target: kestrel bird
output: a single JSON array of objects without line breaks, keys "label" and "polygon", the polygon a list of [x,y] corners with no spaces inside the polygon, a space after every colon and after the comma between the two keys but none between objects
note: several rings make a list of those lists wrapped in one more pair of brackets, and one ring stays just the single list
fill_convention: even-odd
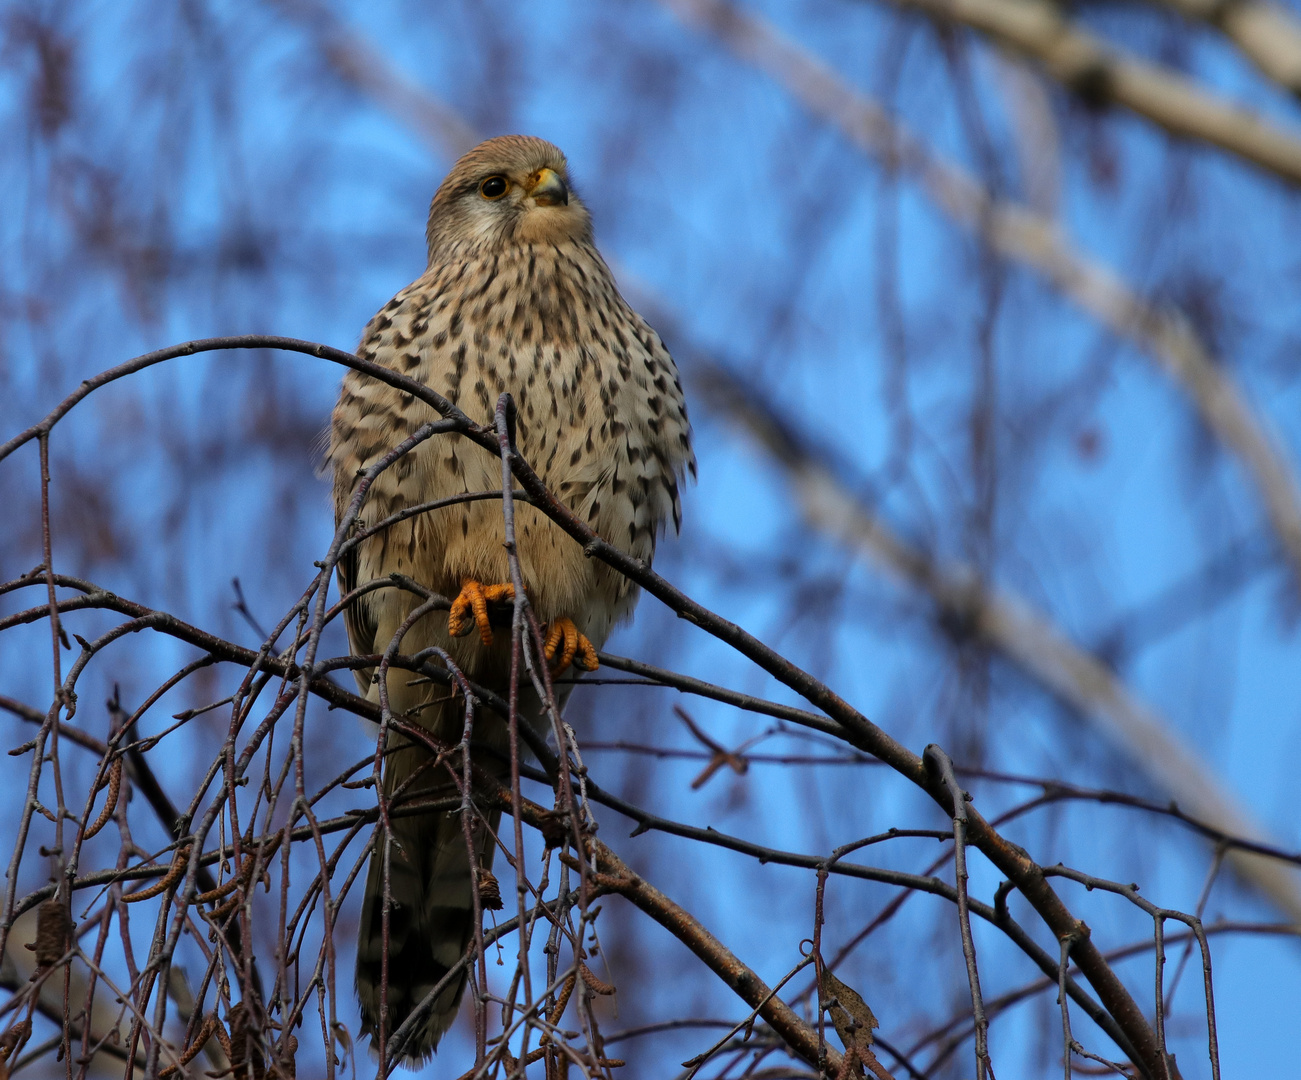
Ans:
[{"label": "kestrel bird", "polygon": [[[594,243],[589,213],[570,186],[565,157],[554,145],[534,137],[506,136],[481,143],[457,162],[434,195],[427,224],[428,267],[370,320],[358,355],[425,383],[481,423],[492,424],[498,395],[509,391],[516,401],[518,448],[554,493],[606,540],[648,563],[667,520],[680,524],[679,482],[695,468],[683,393],[674,362],[659,337],[624,300]],[[493,632],[493,610],[512,598],[500,501],[460,503],[410,518],[363,542],[338,567],[343,592],[399,572],[454,600],[451,612],[426,615],[407,630],[399,650],[408,655],[435,645],[446,650],[469,678],[506,696],[510,669],[510,632]],[[393,817],[385,1030],[392,1033],[465,953],[472,934],[471,860],[458,813]],[[638,595],[634,585],[598,561],[531,505],[516,504],[517,548],[528,601],[547,626],[547,656],[556,671],[571,664],[589,669],[613,626],[630,615]],[[330,453],[337,519],[345,511],[360,473],[435,414],[425,403],[373,379],[349,371],[332,417]],[[454,434],[432,437],[379,476],[363,507],[358,527],[367,527],[406,507],[469,492],[501,490],[500,460]],[[360,925],[356,975],[365,1033],[375,1037],[379,1025],[383,902],[383,856],[372,853]],[[441,687],[393,669],[386,680],[390,706],[450,745],[461,741],[464,703]],[[358,655],[382,654],[419,599],[408,591],[386,586],[363,594],[345,613],[351,648]],[[465,982],[464,973],[443,990],[404,1053],[412,1061],[426,1059],[454,1019]],[[426,751],[390,735],[382,783],[390,796],[430,758]],[[476,713],[475,742],[505,748],[505,720],[481,709]],[[497,816],[476,825],[477,865],[491,866]],[[524,685],[520,705],[532,723],[541,724],[540,702]],[[362,694],[378,701],[372,670],[356,674]],[[492,755],[479,755],[476,764],[500,771]]]}]

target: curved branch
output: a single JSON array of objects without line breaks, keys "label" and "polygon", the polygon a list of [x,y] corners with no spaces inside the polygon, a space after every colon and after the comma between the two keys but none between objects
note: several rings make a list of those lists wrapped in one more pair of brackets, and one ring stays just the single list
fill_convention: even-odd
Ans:
[{"label": "curved branch", "polygon": [[[0,459],[30,440],[45,437],[57,421],[94,389],[123,376],[165,360],[205,350],[260,347],[284,348],[334,361],[408,391],[446,417],[446,425],[504,461],[538,509],[581,545],[587,557],[597,558],[663,602],[666,606],[750,659],[842,725],[851,744],[879,758],[930,795],[950,819],[954,810],[948,790],[928,776],[920,757],[879,728],[820,681],[741,628],[704,607],[650,569],[649,565],[606,541],[553,495],[534,470],[514,449],[504,452],[493,432],[472,423],[459,409],[424,385],[340,350],[295,339],[249,336],[192,342],[143,356],[87,381],[40,423],[0,447]],[[1157,1039],[1136,1002],[1029,855],[1003,838],[973,807],[968,813],[968,838],[1023,894],[1058,939],[1072,940],[1071,954],[1124,1035],[1126,1052],[1149,1077],[1160,1076],[1164,1063]],[[305,665],[310,667],[324,612],[323,594],[319,596]],[[299,668],[300,690],[315,689],[315,674]],[[184,925],[178,913],[169,938],[168,954]],[[300,728],[305,694],[300,692],[294,727]],[[156,622],[183,625],[172,616],[160,613]],[[193,891],[193,873],[187,873],[184,896]],[[203,828],[209,828],[217,810],[209,808]],[[250,664],[265,657],[247,650]],[[341,538],[337,533],[331,551],[337,553]],[[254,742],[241,753],[241,759],[252,753]],[[212,636],[188,627],[191,632],[215,641]]]},{"label": "curved branch", "polygon": [[[1051,621],[1014,595],[977,579],[968,568],[938,563],[926,553],[906,543],[837,480],[830,465],[804,446],[757,393],[718,364],[711,367],[696,381],[706,400],[759,444],[784,471],[808,524],[864,557],[889,576],[925,593],[947,619],[966,628],[1003,654],[1031,678],[1098,727],[1105,737],[1176,800],[1216,831],[1269,846],[1266,832],[1155,710],[1136,696],[1103,662],[1072,643]],[[1235,847],[1227,855],[1239,873],[1257,886],[1286,916],[1301,925],[1301,891],[1295,871],[1277,859]]]}]

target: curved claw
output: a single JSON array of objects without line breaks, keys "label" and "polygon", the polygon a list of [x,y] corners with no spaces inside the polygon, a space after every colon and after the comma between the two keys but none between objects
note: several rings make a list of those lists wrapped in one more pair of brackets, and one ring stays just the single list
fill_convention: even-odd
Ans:
[{"label": "curved claw", "polygon": [[596,651],[589,639],[579,631],[573,621],[565,616],[552,621],[548,626],[544,646],[544,653],[553,676],[558,675],[571,665],[587,671],[595,671],[599,666]]},{"label": "curved claw", "polygon": [[493,637],[487,607],[489,603],[507,602],[514,599],[514,586],[509,583],[486,585],[472,579],[464,579],[461,590],[451,606],[448,617],[448,631],[451,636],[458,637],[467,634],[473,626],[478,628],[482,643],[486,646],[492,645]]}]

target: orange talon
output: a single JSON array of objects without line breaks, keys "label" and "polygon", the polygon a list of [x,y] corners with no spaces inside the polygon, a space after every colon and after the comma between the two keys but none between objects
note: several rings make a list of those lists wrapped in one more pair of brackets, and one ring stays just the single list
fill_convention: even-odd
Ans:
[{"label": "orange talon", "polygon": [[[599,664],[595,649],[589,639],[579,631],[571,619],[564,617],[551,621],[544,643],[544,655],[549,662],[552,675],[557,676],[572,664],[587,672],[596,670]],[[563,640],[563,645],[557,657],[557,650]]]},{"label": "orange talon", "polygon": [[554,655],[556,647],[563,637],[563,631],[562,620],[556,620],[549,624],[544,644],[544,654],[547,660],[551,660]]},{"label": "orange talon", "polygon": [[458,637],[468,633],[472,625],[477,627],[484,646],[491,646],[493,638],[488,612],[488,604],[514,601],[514,587],[511,583],[495,584],[486,586],[472,579],[463,579],[460,593],[452,603],[448,617],[448,631],[451,636]]},{"label": "orange talon", "polygon": [[577,652],[577,656],[574,662],[577,667],[590,672],[599,669],[599,661],[595,647],[585,635],[579,634]]},{"label": "orange talon", "polygon": [[563,638],[563,649],[558,659],[554,660],[554,666],[557,673],[562,672],[570,665],[577,649],[578,632],[574,623],[568,619],[557,620],[558,625],[562,632]]}]

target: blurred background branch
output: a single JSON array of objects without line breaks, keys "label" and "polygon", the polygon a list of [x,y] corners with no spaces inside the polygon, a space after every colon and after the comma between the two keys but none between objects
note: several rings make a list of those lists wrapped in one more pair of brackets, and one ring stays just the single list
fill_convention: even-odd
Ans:
[{"label": "blurred background branch", "polygon": [[[936,606],[936,620],[958,633],[982,640],[1095,727],[1178,805],[1208,825],[1227,834],[1271,844],[1271,839],[1231,793],[1225,790],[1207,764],[1174,733],[1168,721],[1130,691],[1105,663],[1071,643],[1050,621],[1019,598],[984,582],[968,567],[937,564],[926,552],[903,541],[837,478],[835,467],[798,441],[771,406],[722,365],[709,365],[697,353],[693,358],[693,386],[706,406],[736,425],[742,434],[762,448],[787,475],[793,498],[811,528],[825,533],[895,580],[927,595]],[[1295,867],[1244,850],[1230,850],[1226,857],[1234,867],[1275,905],[1279,912],[1301,929],[1301,877]]]},{"label": "blurred background branch", "polygon": [[968,27],[1038,62],[1047,74],[1094,106],[1121,105],[1175,135],[1209,143],[1271,172],[1290,183],[1301,181],[1301,135],[1286,131],[1242,105],[1226,101],[1197,82],[1163,66],[1144,61],[1105,43],[1067,18],[1053,3],[1027,0],[899,0],[905,6],[938,20]]},{"label": "blurred background branch", "polygon": [[1241,0],[1227,4],[1214,0],[1159,0],[1186,18],[1210,24],[1227,36],[1260,71],[1292,94],[1301,94],[1301,21],[1285,6],[1265,0]]},{"label": "blurred background branch", "polygon": [[[725,0],[660,0],[699,27],[708,30],[742,59],[764,70],[816,117],[834,125],[846,138],[885,167],[915,179],[942,210],[962,226],[976,231],[991,250],[1044,275],[1054,286],[1113,331],[1131,339],[1162,366],[1191,399],[1203,421],[1252,476],[1301,589],[1301,495],[1292,466],[1264,420],[1254,412],[1222,365],[1214,360],[1183,313],[1170,306],[1149,304],[1111,270],[1072,246],[1059,224],[1018,203],[998,198],[967,172],[941,159],[891,119],[889,114],[756,16],[745,14]],[[995,10],[1033,7],[1027,0],[977,0]],[[936,10],[958,17],[963,6],[945,4]],[[1240,126],[1237,117],[1227,117],[1224,124],[1235,132]],[[1174,89],[1170,95],[1183,102],[1183,89]],[[1295,148],[1301,162],[1301,141]]]},{"label": "blurred background branch", "polygon": [[[0,9],[0,173],[9,196],[0,224],[0,442],[35,421],[83,380],[127,357],[188,338],[272,331],[351,348],[367,318],[424,266],[424,215],[438,178],[479,135],[528,130],[560,144],[629,300],[662,332],[685,375],[702,470],[679,537],[662,543],[655,570],[838,692],[907,749],[943,744],[982,816],[1041,865],[1076,868],[1053,886],[1188,1077],[1212,1075],[1198,940],[1081,881],[1136,881],[1151,903],[1204,918],[1225,1075],[1286,1073],[1292,988],[1301,980],[1290,762],[1295,758],[1301,565],[1297,304],[1298,12],[1292,3],[1081,5],[810,0],[792,5],[696,0],[487,8],[470,0],[271,0],[235,8],[215,0],[138,1],[86,10],[48,0],[12,0]],[[100,978],[91,1033],[119,1031],[117,1047],[63,1043],[63,989],[46,982],[19,1047],[37,955],[11,927],[0,1059],[23,1074],[116,1071],[133,1052],[193,1076],[231,1060],[256,1076],[366,1071],[348,978],[374,804],[372,707],[340,689],[346,664],[317,677],[320,700],[306,705],[301,774],[319,796],[289,835],[280,777],[294,774],[287,629],[252,678],[265,631],[299,602],[331,537],[316,447],[338,383],[314,361],[261,352],[191,358],[97,391],[50,439],[49,537],[79,708],[49,730],[34,806],[23,805],[32,758],[10,757],[0,814],[33,830],[10,885],[34,903],[54,898],[75,843],[86,878],[66,909]],[[841,1013],[817,1012],[813,952],[862,1003],[872,1053],[894,1076],[958,1077],[972,1072],[973,1009],[957,918],[951,819],[753,665],[650,602],[567,706],[601,838],[825,1037],[853,1071],[868,1046]],[[543,839],[527,832],[533,997],[515,986],[518,911],[486,933],[487,1015],[527,1000],[532,1017],[485,1051],[497,1069],[599,1075],[813,1075],[679,939],[615,896],[582,910],[580,869],[542,860]],[[998,1077],[1040,1076],[1071,1062],[1053,995],[1061,944],[982,854],[967,858],[974,952]],[[13,750],[46,728],[54,656],[43,580],[0,592],[0,724]],[[247,750],[233,800],[208,839],[175,959],[192,975],[130,1044],[135,1014],[185,897],[120,904],[100,887],[144,891],[186,868],[169,816],[201,822]],[[44,561],[40,472],[27,450],[0,465],[0,581],[17,582]],[[1068,964],[1069,1023],[1087,1053],[1123,1056],[1105,1010]],[[457,1076],[480,1051],[470,1008],[426,1073]],[[166,616],[179,636],[140,631],[78,653],[131,621]],[[102,832],[77,839],[106,813],[117,738],[122,792]],[[115,720],[96,707],[118,683],[139,714]],[[332,596],[321,656],[347,654]],[[547,802],[548,773],[524,766],[524,789]],[[268,985],[259,991],[238,956],[246,943]],[[150,792],[131,782],[131,761],[153,762]],[[858,855],[817,874],[838,849],[871,841]]]}]

